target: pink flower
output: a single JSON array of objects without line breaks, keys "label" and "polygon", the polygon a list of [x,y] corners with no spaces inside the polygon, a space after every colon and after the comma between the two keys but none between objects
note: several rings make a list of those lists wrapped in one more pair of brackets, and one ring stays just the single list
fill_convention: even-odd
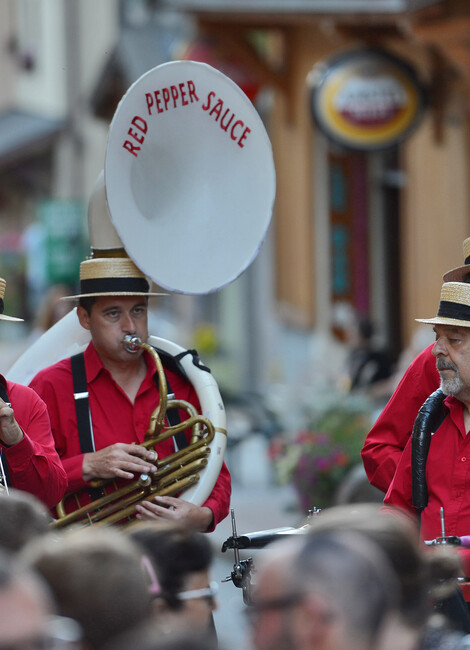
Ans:
[{"label": "pink flower", "polygon": [[320,471],[324,471],[330,467],[330,463],[328,459],[323,457],[320,457],[316,459],[316,466]]}]

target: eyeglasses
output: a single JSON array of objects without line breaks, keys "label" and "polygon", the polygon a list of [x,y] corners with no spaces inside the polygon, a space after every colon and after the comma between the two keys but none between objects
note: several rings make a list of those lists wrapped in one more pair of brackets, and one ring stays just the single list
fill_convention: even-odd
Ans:
[{"label": "eyeglasses", "polygon": [[266,611],[275,610],[286,610],[300,603],[304,596],[304,594],[298,593],[293,593],[277,598],[256,601],[253,604],[246,607],[244,614],[251,623],[255,623],[259,616]]},{"label": "eyeglasses", "polygon": [[79,644],[82,638],[82,631],[80,625],[74,620],[68,617],[54,616],[49,618],[42,632],[35,637],[16,642],[10,642],[2,643],[0,629],[0,650],[75,650],[79,648]]},{"label": "eyeglasses", "polygon": [[179,592],[177,594],[178,599],[183,600],[187,600],[200,599],[204,598],[208,599],[208,600],[211,605],[218,592],[218,584],[213,580],[208,587],[199,589]]}]

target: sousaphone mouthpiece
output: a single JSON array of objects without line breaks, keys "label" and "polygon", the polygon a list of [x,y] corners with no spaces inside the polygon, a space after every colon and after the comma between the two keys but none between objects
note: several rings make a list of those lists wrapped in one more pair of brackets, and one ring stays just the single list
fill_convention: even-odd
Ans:
[{"label": "sousaphone mouthpiece", "polygon": [[123,340],[124,344],[124,347],[130,352],[134,352],[139,349],[142,344],[142,342],[140,338],[134,335],[135,336],[129,334],[125,335]]}]

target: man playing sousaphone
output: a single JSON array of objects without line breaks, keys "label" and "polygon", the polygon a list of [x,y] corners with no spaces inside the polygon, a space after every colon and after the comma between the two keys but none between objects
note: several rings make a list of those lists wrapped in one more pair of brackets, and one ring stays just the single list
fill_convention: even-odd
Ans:
[{"label": "man playing sousaphone", "polygon": [[[54,441],[51,435],[50,424],[45,405],[31,389],[20,384],[8,381],[0,374],[0,488],[6,491],[10,487],[31,493],[50,507],[54,507],[64,494],[67,483],[65,473],[54,446]],[[6,281],[0,277],[0,321],[21,321],[21,319],[4,314],[4,298],[6,287]]]},{"label": "man playing sousaphone", "polygon": [[[86,259],[80,266],[80,294],[72,297],[78,300],[77,315],[81,326],[90,332],[91,341],[83,354],[64,359],[40,371],[29,384],[47,404],[56,446],[68,476],[68,491],[78,491],[81,506],[97,496],[90,487],[91,481],[98,479],[117,479],[127,481],[155,471],[155,452],[133,443],[143,443],[149,424],[150,417],[159,401],[158,376],[155,360],[146,350],[128,348],[125,336],[136,336],[144,343],[148,337],[148,299],[158,294],[150,293],[147,278],[128,257]],[[155,497],[136,506],[137,517],[144,519],[166,519],[178,521],[195,530],[210,531],[228,514],[231,488],[229,471],[223,463],[220,474],[207,500],[200,506],[176,497]],[[168,391],[199,408],[199,404],[194,388],[188,380],[173,369],[165,368]],[[165,458],[174,451],[174,440],[169,438],[156,445],[157,458]],[[188,415],[183,411],[178,412],[182,419]]]},{"label": "man playing sousaphone", "polygon": [[[146,275],[165,290],[199,296],[217,291],[239,277],[256,256],[271,220],[275,194],[275,171],[271,144],[259,114],[240,88],[219,71],[205,64],[188,61],[172,61],[151,69],[134,82],[120,102],[110,125],[103,174],[89,212],[90,229],[93,257],[80,265],[79,323],[92,337],[81,364],[67,358],[46,369],[42,361],[44,349],[37,340],[34,370],[43,368],[30,383],[48,403],[56,445],[68,473],[70,491],[80,490],[80,503],[92,499],[88,488],[101,489],[94,479],[136,479],[152,470],[152,451],[131,444],[143,443],[152,414],[164,390],[159,391],[155,379],[157,362],[151,349],[136,348],[125,338],[135,335],[145,344],[147,340],[147,300],[150,296]],[[226,443],[224,408],[218,391],[209,386],[213,378],[185,351],[164,350],[178,357],[188,379],[167,363],[166,372],[168,392],[203,410],[207,421],[203,428],[208,433],[210,453],[200,480],[182,498],[155,498],[137,506],[138,517],[181,520],[195,530],[209,531],[229,513],[230,477],[223,460]],[[158,441],[155,449],[167,472],[168,456],[186,452],[171,438]],[[107,223],[106,211],[114,228],[114,244],[100,226]],[[190,451],[201,442],[195,430]],[[83,411],[84,395],[89,399],[89,410]],[[123,247],[126,257],[119,256],[115,249]]]}]

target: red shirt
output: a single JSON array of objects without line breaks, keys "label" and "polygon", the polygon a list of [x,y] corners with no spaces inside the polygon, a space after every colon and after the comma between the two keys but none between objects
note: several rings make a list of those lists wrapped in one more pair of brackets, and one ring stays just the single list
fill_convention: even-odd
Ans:
[{"label": "red shirt", "polygon": [[[421,537],[425,540],[430,540],[441,536],[440,507],[444,508],[446,535],[470,535],[470,439],[465,430],[462,403],[455,398],[447,396],[443,404],[449,409],[449,413],[441,425],[432,436],[426,466],[426,479],[429,497],[427,506],[421,514]],[[398,464],[395,475],[383,502],[413,514],[417,511],[412,507],[411,488],[411,438],[407,444]],[[470,551],[461,551],[466,566],[469,564]]]},{"label": "red shirt", "polygon": [[428,397],[440,386],[440,378],[436,366],[436,360],[432,353],[432,344],[417,356],[410,365],[390,399],[367,436],[361,454],[365,470],[371,484],[386,493],[394,475],[396,467],[406,444],[411,435],[414,423],[420,408]]},{"label": "red shirt", "polygon": [[[154,377],[156,370],[153,358],[145,351],[144,356],[147,366],[147,373],[139,389],[133,405],[102,362],[91,342],[84,353],[90,410],[92,418],[95,449],[98,450],[118,442],[129,443],[143,443],[149,424],[150,415],[158,404],[159,396]],[[82,476],[83,457],[78,435],[70,357],[38,372],[30,384],[47,404],[57,451],[64,465],[68,478],[68,491],[74,491],[88,487]],[[231,490],[230,474],[224,463],[211,494],[203,505],[209,507],[213,513],[213,527],[228,515]],[[199,409],[197,396],[190,382],[178,374],[166,369],[169,384],[176,398],[188,401]],[[173,440],[169,438],[155,447],[160,459],[174,452]],[[90,502],[87,488],[80,496],[81,504]],[[186,412],[180,411],[182,419],[187,417]]]},{"label": "red shirt", "polygon": [[64,494],[67,486],[67,477],[54,445],[48,413],[44,403],[32,389],[6,380],[0,374],[0,380],[5,387],[14,412],[15,418],[24,434],[23,440],[9,448],[0,442],[1,453],[8,467],[11,487],[31,493],[51,508],[57,504]]}]

